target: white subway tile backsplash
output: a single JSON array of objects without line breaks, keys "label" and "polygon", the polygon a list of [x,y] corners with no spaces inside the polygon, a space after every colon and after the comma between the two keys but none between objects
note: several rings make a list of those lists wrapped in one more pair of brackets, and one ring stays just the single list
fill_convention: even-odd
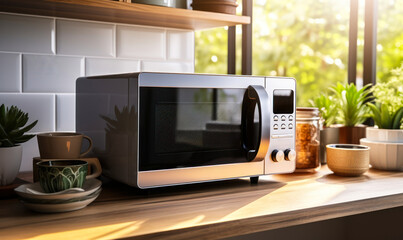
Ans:
[{"label": "white subway tile backsplash", "polygon": [[164,72],[183,73],[190,73],[194,72],[194,67],[193,63],[183,62],[155,62],[147,61],[142,63],[142,71],[151,72]]},{"label": "white subway tile backsplash", "polygon": [[167,51],[168,59],[193,61],[194,57],[194,32],[190,31],[177,31],[169,30],[171,31],[167,31]]},{"label": "white subway tile backsplash", "polygon": [[[0,104],[4,103],[8,106],[15,105],[29,113],[29,123],[35,120],[40,120],[31,133],[58,131],[75,131],[75,81],[80,76],[99,75],[141,71],[166,72],[194,72],[194,35],[192,31],[107,23],[33,16],[18,14],[0,13]],[[39,151],[36,137],[23,144],[23,160],[19,171],[32,171],[32,158],[39,156]],[[118,95],[113,94],[88,101],[96,101],[102,109],[89,109],[89,111],[108,112],[112,114],[114,105],[110,104],[110,100],[120,106],[124,105],[124,99]],[[102,129],[106,126],[104,121],[97,122],[87,122],[89,129]],[[94,145],[103,148],[105,143],[101,141]],[[102,130],[99,134],[104,137]]]},{"label": "white subway tile backsplash", "polygon": [[20,169],[21,172],[28,171],[32,171],[33,167],[33,158],[36,157],[40,156],[39,154],[39,150],[37,141],[37,137],[36,136],[27,142],[21,144],[21,145],[23,148],[22,160],[21,164]]},{"label": "white subway tile backsplash", "polygon": [[34,128],[29,132],[38,132],[55,131],[55,98],[54,94],[22,94],[0,93],[0,102],[5,104],[7,106],[15,105],[23,111],[28,113],[29,119],[28,124],[38,119],[38,122]]},{"label": "white subway tile backsplash", "polygon": [[64,93],[75,93],[75,82],[78,77],[84,75],[83,63],[84,59],[80,57],[52,56],[40,55],[23,55],[23,92],[41,92]]},{"label": "white subway tile backsplash", "polygon": [[149,28],[128,26],[124,26],[118,25],[116,31],[117,56],[120,57],[147,59],[151,58],[154,59],[166,59],[166,37],[165,30],[156,28]]},{"label": "white subway tile backsplash", "polygon": [[0,13],[0,50],[4,51],[15,52],[43,53],[52,54],[54,53],[52,41],[52,36],[54,33],[54,19],[50,18],[27,16],[7,14]]},{"label": "white subway tile backsplash", "polygon": [[56,95],[56,131],[75,131],[75,94],[64,94],[62,95]]},{"label": "white subway tile backsplash", "polygon": [[107,24],[79,21],[57,20],[56,25],[57,28],[56,37],[57,54],[88,56],[105,56],[110,57],[114,56],[114,36],[115,26],[112,24]]},{"label": "white subway tile backsplash", "polygon": [[132,72],[136,72],[140,71],[140,62],[135,60],[113,59],[88,58],[87,57],[85,67],[86,65],[86,76],[102,75],[111,74],[123,73]]},{"label": "white subway tile backsplash", "polygon": [[20,54],[8,53],[0,53],[0,92],[20,92],[21,90],[21,56]]}]

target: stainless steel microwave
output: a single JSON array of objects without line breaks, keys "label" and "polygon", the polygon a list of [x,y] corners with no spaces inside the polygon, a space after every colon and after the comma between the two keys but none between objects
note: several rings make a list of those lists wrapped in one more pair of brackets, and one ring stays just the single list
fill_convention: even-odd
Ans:
[{"label": "stainless steel microwave", "polygon": [[140,188],[148,188],[246,177],[250,177],[252,181],[257,182],[259,176],[270,174],[294,172],[295,168],[295,108],[296,84],[294,78],[223,75],[184,74],[164,73],[142,73],[137,73],[79,78],[76,83],[76,130],[91,137],[94,145],[93,154],[100,159],[105,175],[115,180]]}]

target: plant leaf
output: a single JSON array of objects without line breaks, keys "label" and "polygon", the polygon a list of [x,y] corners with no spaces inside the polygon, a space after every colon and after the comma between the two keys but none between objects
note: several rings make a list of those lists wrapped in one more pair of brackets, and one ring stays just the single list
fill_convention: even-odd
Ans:
[{"label": "plant leaf", "polygon": [[20,137],[15,140],[15,143],[23,143],[31,139],[37,135],[26,134],[28,135],[24,135]]},{"label": "plant leaf", "polygon": [[380,111],[377,107],[377,106],[372,103],[369,103],[367,104],[368,106],[372,112],[372,118],[374,119],[376,126],[377,124],[379,128],[381,124],[381,116]]},{"label": "plant leaf", "polygon": [[6,115],[5,106],[3,103],[0,107],[0,125],[5,126]]},{"label": "plant leaf", "polygon": [[30,130],[37,124],[37,120],[27,126],[25,126],[28,120],[28,113],[25,113],[15,106],[8,107],[6,108],[3,103],[0,107],[0,142],[2,147],[10,147],[15,146],[15,144],[24,142],[30,139],[35,135],[24,135],[24,133]]},{"label": "plant leaf", "polygon": [[400,129],[402,118],[403,120],[403,107],[401,107],[395,114],[393,120],[392,129]]},{"label": "plant leaf", "polygon": [[389,111],[386,104],[382,104],[381,107],[381,128],[388,129],[392,128],[391,127],[391,121]]}]

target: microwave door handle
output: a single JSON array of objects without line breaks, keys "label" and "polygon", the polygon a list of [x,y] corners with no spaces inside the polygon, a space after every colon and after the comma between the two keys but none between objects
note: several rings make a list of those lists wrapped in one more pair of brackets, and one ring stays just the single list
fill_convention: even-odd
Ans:
[{"label": "microwave door handle", "polygon": [[[270,122],[269,101],[269,97],[264,87],[259,85],[250,85],[247,89],[244,95],[242,106],[242,118],[241,122],[242,138],[242,146],[246,153],[246,157],[248,161],[259,161],[264,160],[268,150],[270,141]],[[257,143],[256,149],[253,148],[254,139],[252,138],[254,129],[254,114],[256,105],[258,107],[259,113],[259,127]]]}]

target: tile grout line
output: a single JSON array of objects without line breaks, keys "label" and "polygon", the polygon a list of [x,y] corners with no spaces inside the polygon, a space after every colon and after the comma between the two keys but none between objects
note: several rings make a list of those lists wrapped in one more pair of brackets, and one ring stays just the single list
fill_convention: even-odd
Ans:
[{"label": "tile grout line", "polygon": [[85,56],[83,56],[82,61],[80,65],[81,65],[80,68],[81,66],[80,74],[83,76],[87,76],[87,72],[86,67],[87,57]]},{"label": "tile grout line", "polygon": [[23,93],[23,53],[21,53],[19,54],[20,58],[20,70],[19,68],[20,78],[19,76],[20,86],[19,93]]},{"label": "tile grout line", "polygon": [[168,54],[170,41],[169,39],[171,39],[168,36],[168,32],[165,28],[164,33],[165,33],[164,36],[165,37],[164,42],[165,47],[164,52],[165,50],[165,56],[164,61],[168,61],[169,52]]},{"label": "tile grout line", "polygon": [[54,130],[52,131],[57,131],[57,126],[58,128],[57,123],[57,96],[58,95],[54,94]]},{"label": "tile grout line", "polygon": [[114,46],[113,51],[114,51],[113,54],[113,56],[116,60],[117,56],[117,24],[114,24],[112,40],[113,40],[113,48]]},{"label": "tile grout line", "polygon": [[52,47],[51,45],[54,54],[53,55],[57,56],[57,31],[56,33],[57,29],[57,22],[56,18],[53,18],[53,27],[54,31],[52,33],[52,41],[51,39],[52,43]]}]

